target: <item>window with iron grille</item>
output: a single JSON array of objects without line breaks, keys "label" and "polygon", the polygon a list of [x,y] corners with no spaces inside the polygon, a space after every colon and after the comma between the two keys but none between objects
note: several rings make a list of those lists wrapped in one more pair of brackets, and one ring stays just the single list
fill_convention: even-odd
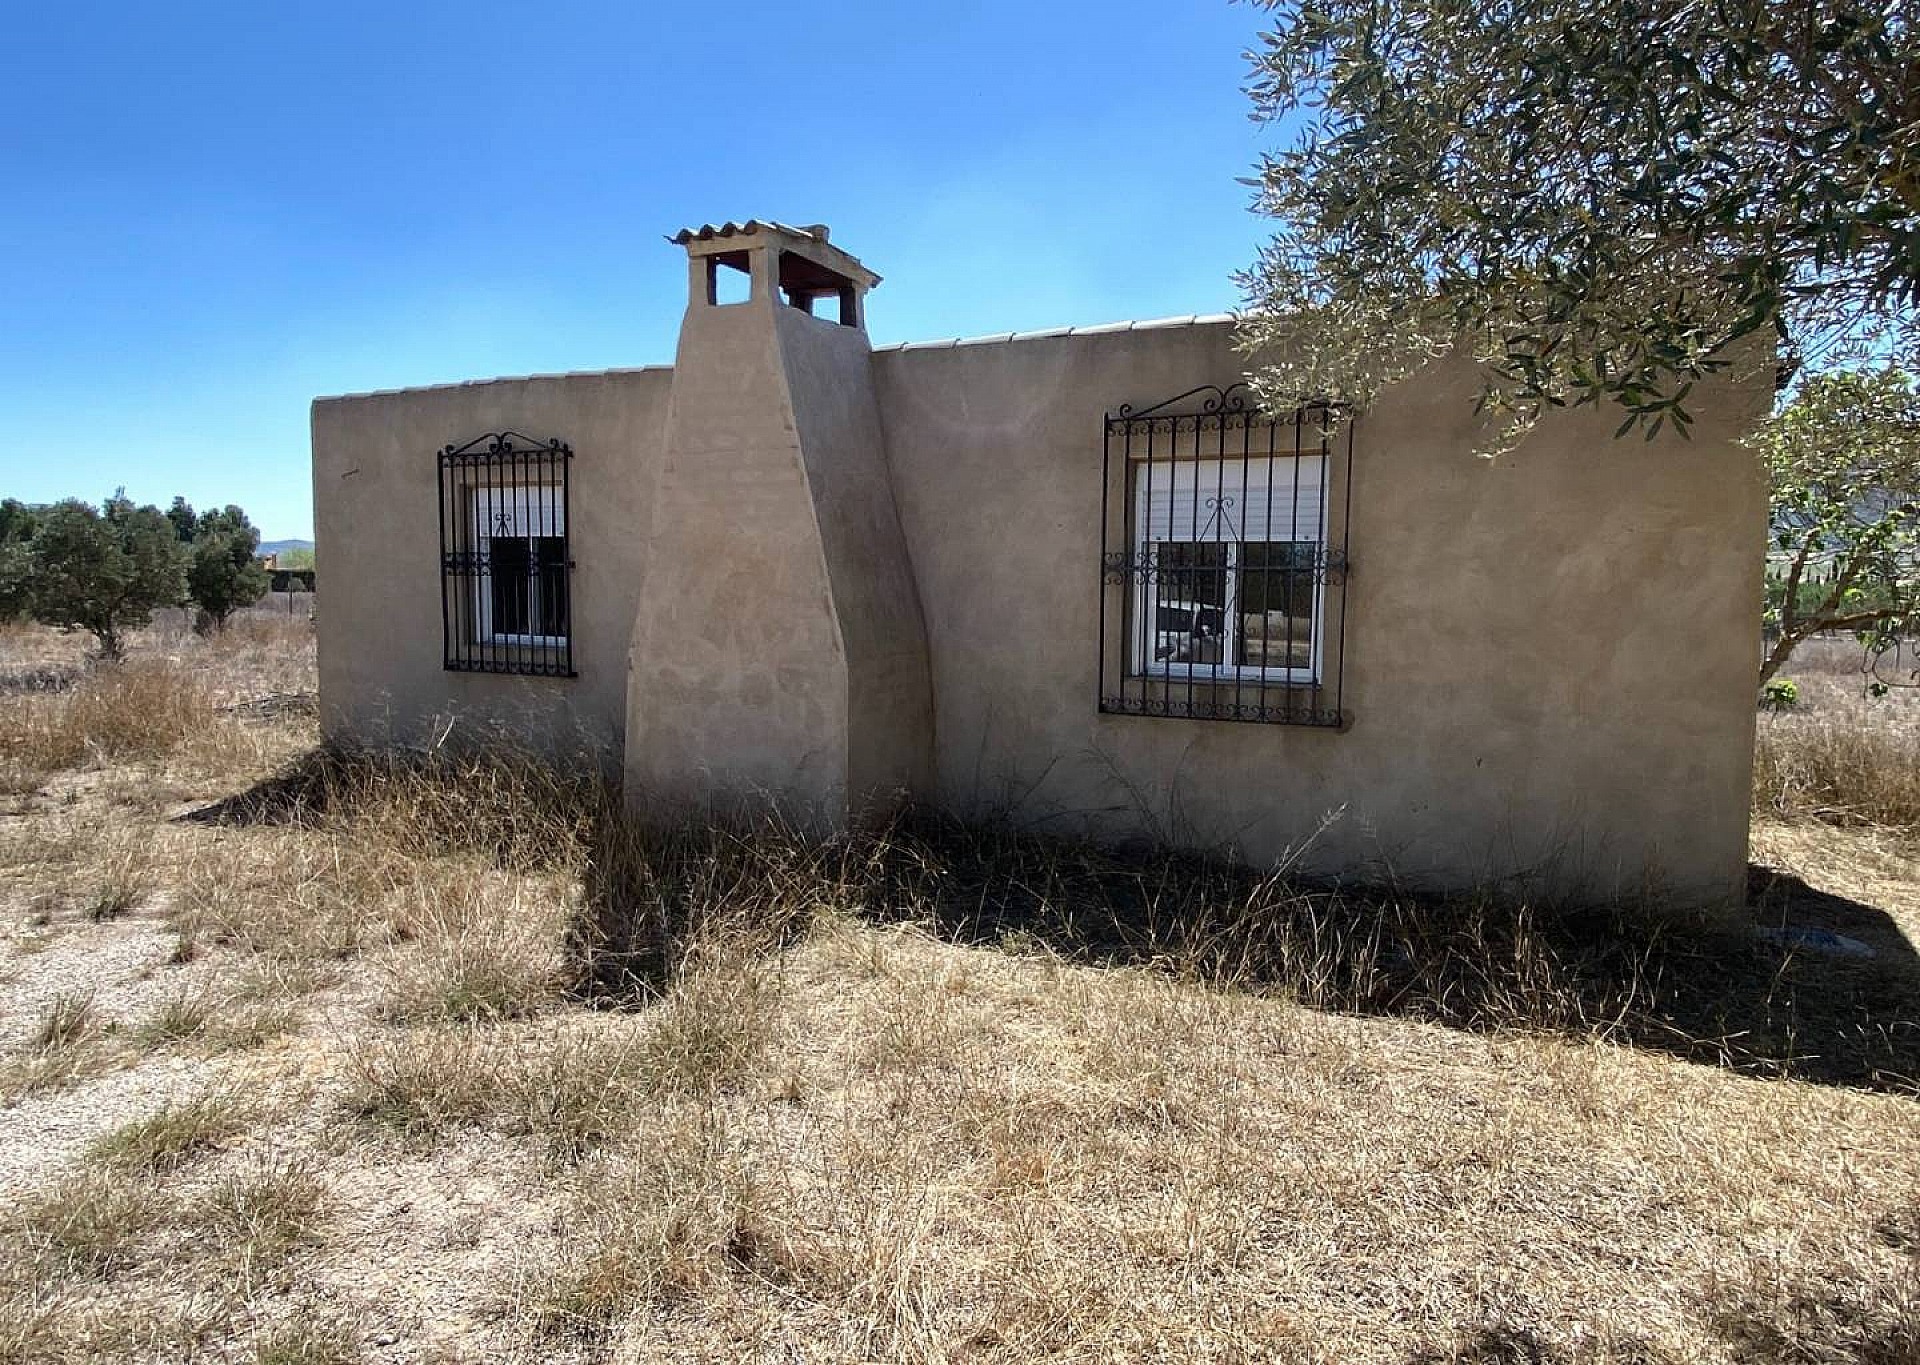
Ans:
[{"label": "window with iron grille", "polygon": [[1199,388],[1142,410],[1124,406],[1105,420],[1099,710],[1117,714],[1343,727],[1344,595],[1347,572],[1347,507],[1353,451],[1351,423],[1325,404],[1272,415],[1255,407],[1244,385]]},{"label": "window with iron grille", "polygon": [[570,447],[556,439],[541,443],[509,431],[445,447],[438,456],[444,665],[448,670],[572,677],[571,560],[568,530]]}]

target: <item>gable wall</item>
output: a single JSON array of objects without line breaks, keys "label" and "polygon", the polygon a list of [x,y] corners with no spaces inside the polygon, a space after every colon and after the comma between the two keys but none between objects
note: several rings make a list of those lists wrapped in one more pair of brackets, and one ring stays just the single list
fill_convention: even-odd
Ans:
[{"label": "gable wall", "polygon": [[1744,878],[1765,502],[1757,463],[1729,439],[1767,399],[1761,390],[1701,392],[1694,440],[1613,441],[1616,414],[1557,414],[1518,451],[1493,463],[1476,457],[1469,370],[1438,365],[1391,393],[1356,430],[1346,617],[1346,731],[1098,714],[1097,703],[1102,415],[1128,402],[1139,410],[1199,384],[1230,382],[1245,368],[1223,323],[879,352],[874,361],[897,497],[925,612],[935,699],[936,798],[954,806],[1113,837],[1142,832],[1231,847],[1264,864],[1309,841],[1308,867],[1448,885],[1521,874],[1595,890],[1634,885],[1648,869],[1663,887],[1710,899],[1735,893]]},{"label": "gable wall", "polygon": [[[562,754],[589,747],[617,771],[625,727],[628,647],[633,627],[635,585],[645,532],[644,473],[659,461],[672,371],[660,368],[493,381],[317,400],[312,413],[317,544],[323,558],[317,616],[322,726],[329,738],[369,744],[429,742],[453,719],[453,738],[477,739],[496,731]],[[437,451],[505,427],[539,441],[556,437],[572,445],[570,547],[573,560],[574,680],[448,672],[442,666]]]}]

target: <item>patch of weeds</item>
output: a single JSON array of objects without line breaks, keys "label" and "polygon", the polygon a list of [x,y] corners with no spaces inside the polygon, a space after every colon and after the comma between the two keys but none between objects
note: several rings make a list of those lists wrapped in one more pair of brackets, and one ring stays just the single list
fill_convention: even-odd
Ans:
[{"label": "patch of weeds", "polygon": [[262,1163],[222,1176],[201,1197],[205,1200],[195,1224],[228,1254],[250,1269],[270,1269],[279,1265],[296,1249],[315,1240],[315,1230],[323,1210],[326,1194],[325,1185],[312,1161],[294,1159],[275,1164]]},{"label": "patch of weeds", "polygon": [[652,1135],[645,1154],[605,1158],[587,1174],[564,1222],[569,1234],[556,1258],[521,1270],[517,1299],[535,1336],[605,1344],[630,1315],[650,1305],[693,1294],[736,1267],[764,1274],[804,1259],[769,1233],[751,1186],[710,1109]]},{"label": "patch of weeds", "polygon": [[12,1099],[65,1086],[100,1069],[107,1061],[93,1007],[93,994],[88,992],[59,995],[48,1005],[24,1052],[0,1059],[0,1098]]},{"label": "patch of weeds", "polygon": [[47,1051],[76,1047],[99,1032],[94,1013],[94,993],[90,990],[78,993],[60,993],[49,1005],[29,1044],[34,1050]]},{"label": "patch of weeds", "polygon": [[253,1365],[351,1365],[362,1358],[356,1332],[339,1320],[322,1316],[311,1310],[303,1310],[287,1321],[265,1330],[255,1339],[251,1359]]},{"label": "patch of weeds", "polygon": [[178,1043],[198,1038],[207,1032],[217,1002],[205,988],[181,992],[163,1003],[155,1015],[137,1028],[135,1033],[136,1039],[149,1046],[160,1046]]},{"label": "patch of weeds", "polygon": [[124,1125],[95,1141],[88,1149],[89,1159],[110,1170],[155,1174],[174,1170],[195,1156],[217,1148],[245,1130],[252,1118],[237,1098],[229,1094],[210,1092],[178,1105],[166,1104],[156,1113]]},{"label": "patch of weeds", "polygon": [[123,878],[111,875],[95,887],[85,909],[85,916],[96,924],[123,918],[132,913],[145,897],[147,890],[144,878]]},{"label": "patch of weeds", "polygon": [[557,965],[551,936],[540,935],[537,925],[514,922],[511,916],[516,904],[502,922],[435,929],[424,935],[424,943],[390,968],[384,1016],[399,1023],[482,1022],[528,1017],[558,996]]},{"label": "patch of weeds", "polygon": [[283,1001],[311,993],[333,983],[337,974],[319,963],[262,957],[254,959],[239,975],[232,995],[237,1000]]},{"label": "patch of weeds", "polygon": [[519,1109],[529,1130],[545,1139],[552,1155],[562,1160],[578,1160],[592,1149],[620,1139],[632,1131],[637,1106],[649,1088],[645,1049],[630,1034],[587,1036],[575,1035],[557,1038],[518,1078]]},{"label": "patch of weeds", "polygon": [[430,1139],[451,1128],[488,1123],[544,1139],[554,1157],[569,1162],[631,1133],[639,1105],[660,1091],[658,1060],[647,1036],[623,1028],[609,1033],[560,1028],[534,1045],[517,1046],[491,1030],[468,1025],[378,1038],[349,1058],[346,1108],[353,1117],[411,1140]]},{"label": "patch of weeds", "polygon": [[95,924],[119,919],[131,914],[151,892],[153,885],[151,838],[120,832],[106,837],[92,859],[97,870],[83,901],[85,917]]},{"label": "patch of weeds", "polygon": [[775,1030],[780,1004],[780,983],[775,971],[749,957],[728,955],[698,962],[685,972],[653,1011],[653,1026],[646,1036],[647,1065],[653,1085],[674,1094],[736,1091],[763,1066]]},{"label": "patch of weeds", "polygon": [[210,1054],[246,1051],[262,1046],[280,1036],[298,1031],[303,1021],[303,1011],[291,1001],[242,1008],[212,1022],[200,1037],[201,1049]]},{"label": "patch of weeds", "polygon": [[159,1222],[163,1213],[157,1194],[146,1184],[116,1172],[84,1171],[57,1184],[7,1222],[7,1232],[42,1276],[104,1278],[137,1265],[141,1241]]},{"label": "patch of weeds", "polygon": [[451,1126],[479,1121],[502,1112],[511,1089],[513,1057],[506,1047],[486,1034],[468,1027],[372,1039],[348,1057],[345,1106],[353,1116],[409,1137],[429,1136]]}]

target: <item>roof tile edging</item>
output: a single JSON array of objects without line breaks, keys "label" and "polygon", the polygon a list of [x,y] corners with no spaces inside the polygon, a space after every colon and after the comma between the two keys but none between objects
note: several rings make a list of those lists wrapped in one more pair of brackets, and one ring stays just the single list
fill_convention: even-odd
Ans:
[{"label": "roof tile edging", "polygon": [[[1136,331],[1167,330],[1185,326],[1216,325],[1235,321],[1234,313],[1213,313],[991,334],[976,337],[897,342],[871,348],[875,354],[985,346],[1069,337],[1102,335]],[[349,391],[318,396],[311,401],[316,403],[549,380],[607,377],[673,371],[671,364],[656,364],[631,367],[615,367],[599,370],[579,370],[490,377],[432,384]]]},{"label": "roof tile edging", "polygon": [[312,401],[316,403],[451,390],[504,384],[571,379],[599,378],[665,372],[670,373],[674,367],[669,364],[652,364],[640,366],[617,367],[595,370],[576,370],[500,376],[429,384],[350,391],[316,396]]},{"label": "roof tile edging", "polygon": [[1236,316],[1231,313],[1213,313],[1080,326],[1063,327],[1021,332],[998,333],[975,337],[896,342],[872,348],[875,353],[946,349],[1078,336],[1167,329],[1199,325],[1214,325],[1233,322]]}]

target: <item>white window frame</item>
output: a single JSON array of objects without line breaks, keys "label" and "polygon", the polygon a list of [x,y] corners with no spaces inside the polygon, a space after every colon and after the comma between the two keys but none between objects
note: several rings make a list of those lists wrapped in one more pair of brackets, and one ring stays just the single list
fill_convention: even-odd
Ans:
[{"label": "white window frame", "polygon": [[[478,485],[469,487],[473,544],[488,568],[474,576],[476,643],[547,648],[565,648],[569,636],[494,631],[492,620],[493,574],[491,568],[494,527],[488,523],[506,516],[515,531],[499,538],[531,542],[554,535],[568,545],[564,501],[557,485],[544,484]],[[527,616],[531,623],[540,619],[539,603],[530,596]],[[537,554],[529,543],[536,571],[530,576],[531,592],[538,592]],[[568,623],[571,627],[572,602],[568,602]]]},{"label": "white window frame", "polygon": [[[1132,472],[1132,550],[1137,564],[1148,565],[1160,545],[1217,543],[1227,546],[1224,601],[1221,608],[1224,633],[1223,658],[1233,660],[1244,625],[1237,610],[1241,568],[1239,552],[1243,544],[1312,543],[1315,556],[1309,660],[1307,667],[1164,661],[1152,658],[1159,631],[1157,618],[1140,625],[1161,598],[1154,590],[1160,570],[1139,576],[1134,591],[1135,628],[1128,632],[1132,674],[1177,683],[1277,682],[1318,687],[1323,669],[1326,583],[1319,569],[1327,550],[1327,500],[1322,498],[1308,537],[1306,527],[1288,528],[1293,534],[1281,537],[1271,525],[1267,535],[1249,541],[1238,534],[1231,509],[1210,505],[1218,500],[1209,498],[1198,531],[1152,536],[1148,487],[1137,466]],[[1257,485],[1264,496],[1270,484],[1253,482],[1253,474],[1267,475],[1292,460],[1302,461],[1299,480],[1287,486],[1317,489],[1322,487],[1321,454],[1263,458],[1249,464],[1236,457],[1178,462],[1181,467],[1193,469],[1198,492],[1207,488],[1205,471],[1245,471],[1249,477],[1243,487],[1236,479],[1229,492],[1235,499],[1250,497]],[[1231,538],[1219,533],[1234,529]],[[1215,487],[1226,481],[1216,476]]]}]

